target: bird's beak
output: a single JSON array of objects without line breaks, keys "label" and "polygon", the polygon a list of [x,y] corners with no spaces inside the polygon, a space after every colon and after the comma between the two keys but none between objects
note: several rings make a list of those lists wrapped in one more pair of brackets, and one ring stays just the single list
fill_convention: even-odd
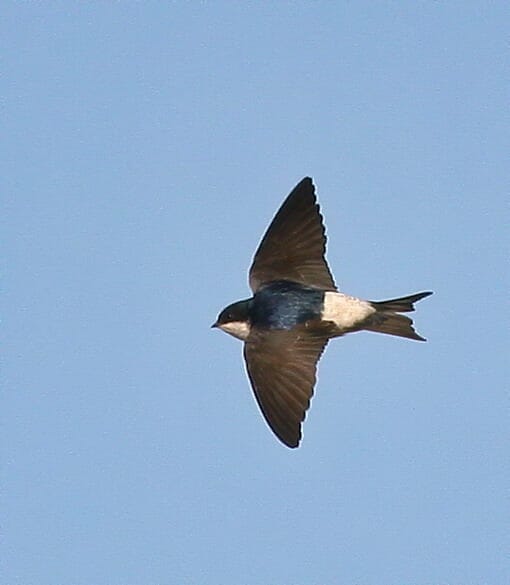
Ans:
[{"label": "bird's beak", "polygon": [[218,326],[217,320],[216,322],[214,322],[211,326],[211,328],[217,328]]}]

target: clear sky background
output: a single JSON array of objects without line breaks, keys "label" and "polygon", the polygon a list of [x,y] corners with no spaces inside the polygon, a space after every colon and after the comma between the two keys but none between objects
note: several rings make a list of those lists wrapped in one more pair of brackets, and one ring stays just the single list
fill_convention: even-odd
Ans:
[{"label": "clear sky background", "polygon": [[[2,475],[2,585],[507,585],[510,581],[508,278],[509,14],[507,2],[207,3],[117,2],[3,3],[1,16],[3,310]],[[431,289],[436,294],[418,305],[417,330],[430,340],[426,344],[362,332],[332,342],[321,362],[315,396],[305,424],[303,445],[295,452],[282,446],[267,428],[252,397],[241,356],[241,342],[208,327],[226,304],[249,295],[246,273],[259,239],[287,193],[305,174],[314,177],[328,232],[328,260],[342,290],[374,301]]]}]

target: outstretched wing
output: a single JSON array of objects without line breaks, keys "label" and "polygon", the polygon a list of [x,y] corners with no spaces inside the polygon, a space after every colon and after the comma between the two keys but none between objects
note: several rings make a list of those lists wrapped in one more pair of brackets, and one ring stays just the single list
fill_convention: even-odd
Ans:
[{"label": "outstretched wing", "polygon": [[250,288],[255,292],[265,283],[277,280],[288,280],[325,290],[336,291],[336,286],[324,256],[326,245],[325,229],[316,199],[314,186],[311,179],[306,177],[292,191],[282,205],[267,230],[256,252],[249,273]]},{"label": "outstretched wing", "polygon": [[282,442],[289,447],[294,448],[298,446],[301,438],[301,424],[309,407],[316,379],[316,366],[329,339],[322,333],[311,333],[304,325],[290,330],[264,331],[252,330],[244,346],[244,355],[248,374],[256,399],[264,417],[271,429]]}]

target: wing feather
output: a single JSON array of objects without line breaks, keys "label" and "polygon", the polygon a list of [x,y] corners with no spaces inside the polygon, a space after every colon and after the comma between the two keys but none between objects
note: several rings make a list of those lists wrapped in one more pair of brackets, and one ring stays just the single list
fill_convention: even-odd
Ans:
[{"label": "wing feather", "polygon": [[258,404],[267,423],[279,439],[288,446],[293,448],[298,446],[301,438],[301,424],[309,407],[316,379],[316,366],[329,339],[321,332],[311,333],[302,326],[289,331],[285,330],[252,331],[245,344],[244,353],[248,375]]},{"label": "wing feather", "polygon": [[249,273],[250,288],[255,292],[265,283],[277,280],[289,280],[310,286],[332,291],[337,290],[333,278],[325,259],[326,239],[325,230],[315,194],[315,189],[311,179],[306,177],[292,191],[282,205],[269,226],[256,252]]}]

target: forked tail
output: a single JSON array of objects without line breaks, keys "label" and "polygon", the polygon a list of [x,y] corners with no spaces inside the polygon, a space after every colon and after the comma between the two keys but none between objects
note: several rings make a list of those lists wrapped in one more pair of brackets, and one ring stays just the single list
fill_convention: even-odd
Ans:
[{"label": "forked tail", "polygon": [[368,323],[364,325],[364,329],[372,331],[416,340],[427,341],[413,329],[413,321],[408,317],[399,313],[415,311],[414,304],[424,298],[432,294],[432,292],[423,292],[404,297],[390,300],[375,302],[371,302],[372,307],[376,309],[376,313],[370,318]]}]

